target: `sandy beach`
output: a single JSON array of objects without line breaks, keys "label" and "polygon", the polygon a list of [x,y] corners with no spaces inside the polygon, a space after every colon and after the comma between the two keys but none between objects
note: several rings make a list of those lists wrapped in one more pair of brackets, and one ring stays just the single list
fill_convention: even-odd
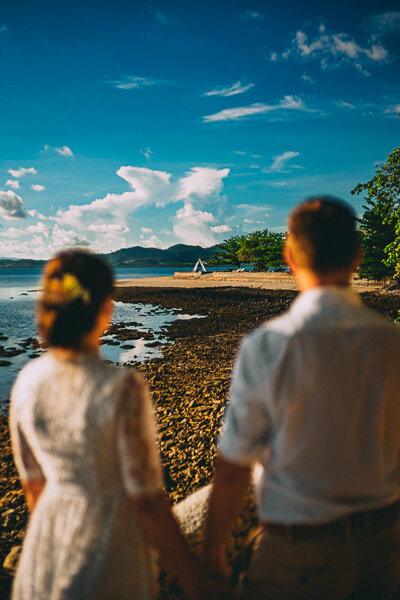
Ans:
[{"label": "sandy beach", "polygon": [[[122,279],[117,282],[117,287],[131,287],[164,288],[172,287],[177,288],[206,288],[243,287],[270,290],[298,290],[296,282],[293,275],[285,273],[260,273],[244,272],[240,273],[232,272],[214,272],[205,274],[197,273],[186,273],[177,271],[173,276],[130,279]],[[352,282],[352,287],[360,292],[380,290],[381,286],[378,282],[359,279],[355,277]]]}]

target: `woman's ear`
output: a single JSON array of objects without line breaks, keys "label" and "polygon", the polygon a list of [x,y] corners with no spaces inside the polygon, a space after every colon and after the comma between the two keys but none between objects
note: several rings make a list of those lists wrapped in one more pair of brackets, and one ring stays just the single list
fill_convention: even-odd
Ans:
[{"label": "woman's ear", "polygon": [[108,328],[111,322],[113,314],[113,300],[111,295],[106,297],[101,306],[99,312],[98,318],[98,322],[99,328],[102,332]]}]

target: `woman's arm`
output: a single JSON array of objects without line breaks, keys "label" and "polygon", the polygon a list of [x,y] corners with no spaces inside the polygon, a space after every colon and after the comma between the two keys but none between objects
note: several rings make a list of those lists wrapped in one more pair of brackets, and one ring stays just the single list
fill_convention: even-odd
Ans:
[{"label": "woman's arm", "polygon": [[226,577],[229,573],[225,553],[225,547],[235,520],[239,515],[243,500],[244,494],[248,487],[251,475],[251,467],[237,465],[218,455],[216,462],[215,477],[211,494],[205,529],[205,533],[202,554],[202,562],[207,569],[209,573]]},{"label": "woman's arm", "polygon": [[46,481],[42,479],[34,479],[27,481],[21,479],[20,483],[24,493],[29,512],[32,514],[42,493],[46,483]]},{"label": "woman's arm", "polygon": [[150,543],[158,551],[166,569],[177,577],[191,600],[214,600],[233,597],[233,594],[228,585],[208,580],[202,571],[199,564],[190,550],[180,530],[164,492],[159,492],[152,495],[138,498],[131,498],[131,502],[138,513]]}]

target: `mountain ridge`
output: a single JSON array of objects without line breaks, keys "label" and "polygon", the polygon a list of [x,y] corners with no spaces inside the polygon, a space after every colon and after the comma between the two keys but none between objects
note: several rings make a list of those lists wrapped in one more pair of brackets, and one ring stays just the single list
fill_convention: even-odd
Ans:
[{"label": "mountain ridge", "polygon": [[[166,249],[150,248],[139,246],[123,248],[113,252],[101,255],[114,267],[136,267],[140,268],[149,267],[181,267],[194,266],[195,262],[200,258],[206,262],[217,249],[216,245],[206,248],[196,245],[176,244]],[[0,268],[26,268],[41,267],[48,261],[23,258],[24,259],[2,258],[0,261]]]}]

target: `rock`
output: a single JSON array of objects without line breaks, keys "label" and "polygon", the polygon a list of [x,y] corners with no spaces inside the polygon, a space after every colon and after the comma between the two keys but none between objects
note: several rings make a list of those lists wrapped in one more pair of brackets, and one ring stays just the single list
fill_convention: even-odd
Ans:
[{"label": "rock", "polygon": [[4,367],[9,366],[12,364],[11,361],[5,360],[0,360],[0,367]]},{"label": "rock", "polygon": [[13,546],[11,550],[7,555],[3,563],[3,569],[9,573],[14,574],[16,570],[22,548],[22,544],[17,546]]},{"label": "rock", "polygon": [[123,344],[119,347],[122,349],[130,349],[134,348],[134,345],[132,344]]}]

